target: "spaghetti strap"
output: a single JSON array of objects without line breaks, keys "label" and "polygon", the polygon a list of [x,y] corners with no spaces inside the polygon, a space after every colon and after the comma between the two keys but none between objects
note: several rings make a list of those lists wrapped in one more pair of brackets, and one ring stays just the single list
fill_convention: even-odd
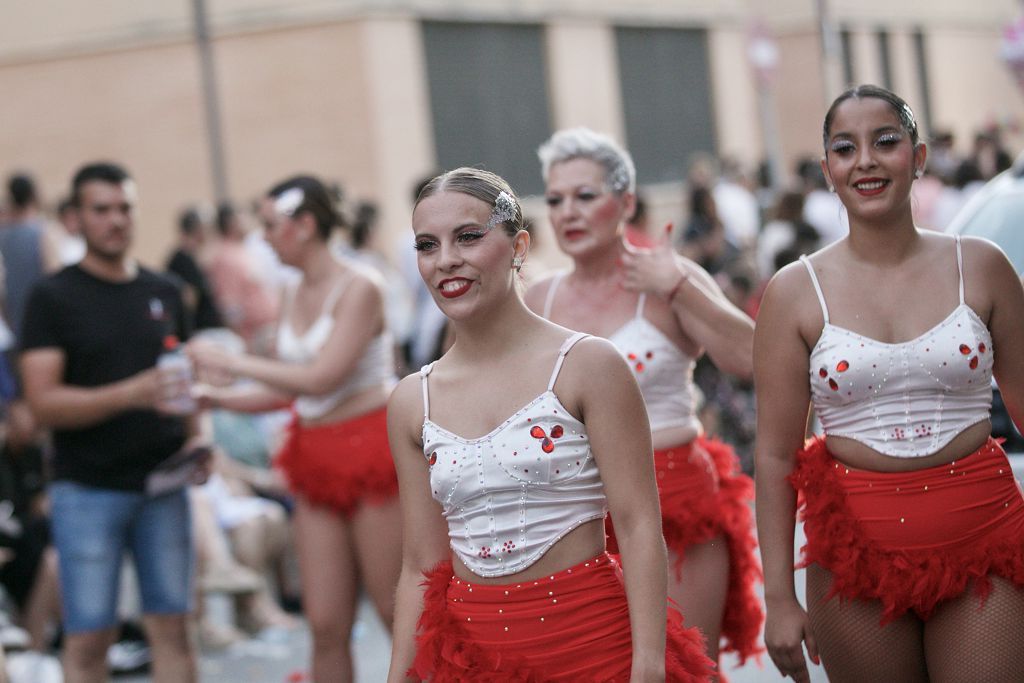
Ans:
[{"label": "spaghetti strap", "polygon": [[580,340],[591,335],[581,332],[577,332],[565,340],[560,348],[558,357],[547,387],[547,391],[552,391],[556,382],[559,373],[564,361],[564,359],[569,350]]},{"label": "spaghetti strap", "polygon": [[424,417],[425,421],[429,419],[429,403],[428,380],[427,378],[435,364],[431,363],[430,364],[423,366],[420,371],[423,402]]},{"label": "spaghetti strap", "polygon": [[328,293],[324,300],[321,315],[329,315],[334,308],[347,286],[349,282],[354,276],[350,273],[343,276]]},{"label": "spaghetti strap", "polygon": [[809,274],[821,307],[825,324],[829,324],[829,316],[827,306],[814,269],[806,255],[801,255],[799,258],[806,268]]},{"label": "spaghetti strap", "polygon": [[642,318],[645,305],[646,297],[646,292],[641,292],[638,298],[638,302],[635,316],[638,318]]},{"label": "spaghetti strap", "polygon": [[962,306],[965,302],[965,292],[963,271],[962,262],[962,256],[961,237],[960,233],[955,235],[959,283],[959,301]]},{"label": "spaghetti strap", "polygon": [[555,294],[565,274],[564,272],[559,272],[554,276],[546,294],[542,317],[550,321],[550,315],[553,304]]}]

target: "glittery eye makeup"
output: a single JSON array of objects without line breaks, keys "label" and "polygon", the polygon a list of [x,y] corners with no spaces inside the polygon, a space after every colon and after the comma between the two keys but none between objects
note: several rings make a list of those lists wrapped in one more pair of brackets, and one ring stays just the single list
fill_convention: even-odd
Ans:
[{"label": "glittery eye makeup", "polygon": [[889,132],[879,136],[875,143],[876,147],[889,147],[898,144],[903,138],[903,136],[895,132]]},{"label": "glittery eye makeup", "polygon": [[831,151],[836,154],[843,155],[855,151],[855,146],[850,140],[835,140],[831,146]]},{"label": "glittery eye makeup", "polygon": [[[455,232],[454,241],[462,246],[472,245],[482,239],[490,232],[489,228],[475,225],[457,228]],[[432,251],[439,246],[439,241],[432,236],[425,235],[416,239],[412,248],[419,252],[427,252]]]}]

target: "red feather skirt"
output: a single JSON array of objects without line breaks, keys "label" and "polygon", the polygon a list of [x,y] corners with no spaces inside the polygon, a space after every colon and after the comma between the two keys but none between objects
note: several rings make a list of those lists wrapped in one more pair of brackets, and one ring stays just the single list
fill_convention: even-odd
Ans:
[{"label": "red feather skirt", "polygon": [[800,513],[808,540],[803,549],[802,566],[816,563],[832,572],[833,582],[829,597],[837,595],[844,599],[880,600],[884,608],[882,625],[908,612],[927,620],[938,603],[961,595],[970,585],[982,601],[991,589],[990,575],[998,576],[1024,588],[1024,501],[1003,449],[993,438],[975,452],[949,464],[909,472],[881,473],[849,468],[831,457],[821,437],[811,440],[798,454],[796,467],[788,479],[800,494]]},{"label": "red feather skirt", "polygon": [[[615,559],[606,554],[539,580],[499,585],[469,583],[454,577],[448,561],[426,574],[422,613],[419,622],[416,657],[410,675],[436,683],[561,683],[628,682],[632,656],[629,614],[620,566]],[[709,680],[714,666],[705,654],[703,639],[697,629],[683,627],[681,615],[669,606],[667,625],[666,671],[668,681],[687,683]]]}]

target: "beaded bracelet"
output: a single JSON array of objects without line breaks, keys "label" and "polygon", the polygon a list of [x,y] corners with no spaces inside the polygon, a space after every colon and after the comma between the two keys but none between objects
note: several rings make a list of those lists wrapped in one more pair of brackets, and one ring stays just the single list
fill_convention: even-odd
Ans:
[{"label": "beaded bracelet", "polygon": [[689,279],[690,276],[689,273],[683,272],[676,283],[669,292],[666,297],[667,302],[671,303],[677,293],[684,282]]}]

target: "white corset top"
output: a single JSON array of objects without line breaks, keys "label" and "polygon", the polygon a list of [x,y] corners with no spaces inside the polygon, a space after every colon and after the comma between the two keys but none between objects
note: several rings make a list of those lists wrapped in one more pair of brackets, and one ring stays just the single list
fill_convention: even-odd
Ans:
[{"label": "white corset top", "polygon": [[960,304],[941,322],[917,338],[902,343],[884,343],[830,323],[826,304],[814,271],[807,257],[800,257],[808,271],[822,307],[825,326],[810,355],[809,377],[812,401],[826,435],[851,438],[884,455],[901,458],[926,456],[935,453],[968,427],[989,418],[992,400],[991,382],[994,350],[988,328],[964,301],[960,239],[956,243],[960,281]]},{"label": "white corset top", "polygon": [[[322,396],[302,395],[295,398],[294,409],[299,418],[316,419],[327,414],[348,398],[365,389],[380,385],[388,386],[394,383],[394,366],[391,336],[386,330],[370,341],[352,372],[341,385]],[[326,296],[320,315],[302,335],[296,334],[290,322],[292,293],[283,313],[277,336],[277,354],[280,359],[294,363],[310,363],[319,354],[334,328],[335,321],[332,312],[350,278],[345,278]]]},{"label": "white corset top", "polygon": [[424,406],[423,451],[429,465],[432,495],[441,505],[448,524],[450,547],[470,570],[482,577],[497,577],[519,572],[533,564],[562,537],[585,522],[604,518],[608,508],[598,468],[592,457],[585,426],[566,410],[552,390],[566,353],[584,334],[577,333],[564,342],[546,390],[486,435],[475,439],[464,439],[429,420],[428,376],[434,364],[421,369]]},{"label": "white corset top", "polygon": [[[643,316],[646,294],[640,293],[635,316],[608,337],[633,370],[646,405],[652,433],[671,428],[690,427],[700,431],[701,425],[696,414],[697,395],[693,381],[695,360],[685,354],[653,324]],[[543,316],[549,320],[555,294],[563,276],[559,274],[554,279],[546,295]]]}]

